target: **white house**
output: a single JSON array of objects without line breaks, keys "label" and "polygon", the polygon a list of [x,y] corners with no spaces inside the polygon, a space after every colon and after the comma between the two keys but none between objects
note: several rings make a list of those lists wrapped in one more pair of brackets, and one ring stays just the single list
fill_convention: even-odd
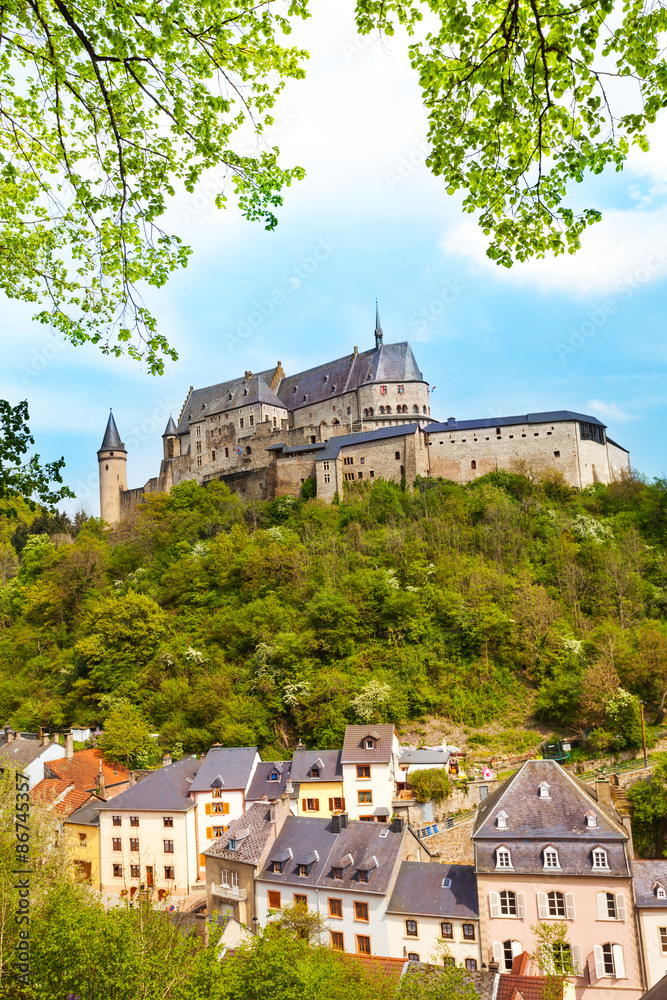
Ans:
[{"label": "white house", "polygon": [[667,975],[667,860],[633,860],[631,864],[633,877],[633,888],[644,970],[647,985],[650,989]]},{"label": "white house", "polygon": [[256,747],[230,748],[214,745],[209,750],[202,762],[191,789],[196,808],[198,863],[203,875],[206,865],[203,854],[226,830],[230,823],[240,817],[246,809],[246,796],[261,758]]},{"label": "white house", "polygon": [[399,752],[398,738],[393,724],[373,725],[347,725],[341,759],[343,775],[343,793],[350,819],[380,822],[387,822],[392,814],[396,788],[397,759]]},{"label": "white house", "polygon": [[44,764],[51,761],[65,758],[65,747],[59,744],[56,737],[52,741],[47,734],[39,735],[35,734],[15,732],[9,727],[4,728],[0,742],[0,768],[7,764],[16,768],[27,777],[31,789],[45,777]]}]

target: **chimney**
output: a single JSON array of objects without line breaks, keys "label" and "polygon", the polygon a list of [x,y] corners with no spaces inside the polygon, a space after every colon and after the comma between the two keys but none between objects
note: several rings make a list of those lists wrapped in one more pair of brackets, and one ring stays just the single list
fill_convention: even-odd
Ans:
[{"label": "chimney", "polygon": [[136,784],[136,775],[134,771],[130,771],[129,774],[129,780],[128,784],[130,788],[131,787]]},{"label": "chimney", "polygon": [[496,961],[490,961],[488,966],[489,972],[494,973],[498,973],[499,971],[499,963]]},{"label": "chimney", "polygon": [[597,800],[599,804],[613,811],[613,805],[611,795],[611,786],[608,778],[599,776],[596,779],[595,785],[597,794]]},{"label": "chimney", "polygon": [[397,833],[402,833],[404,828],[404,821],[403,817],[397,816],[392,819],[391,828],[392,832]]},{"label": "chimney", "polygon": [[354,357],[356,358],[358,355],[358,346],[355,345],[354,348]]},{"label": "chimney", "polygon": [[171,753],[167,752],[163,755],[162,764],[162,766],[165,767],[171,765],[172,761]]},{"label": "chimney", "polygon": [[41,734],[41,747],[47,747],[50,741],[48,732],[47,734],[42,730],[40,730]]},{"label": "chimney", "polygon": [[340,829],[345,829],[348,827],[349,817],[347,812],[344,811],[339,813]]},{"label": "chimney", "polygon": [[99,771],[97,777],[96,786],[97,790],[97,794],[101,799],[106,800],[107,796],[106,793],[104,775],[102,769],[102,762],[100,759]]},{"label": "chimney", "polygon": [[52,734],[51,738],[55,743],[59,743],[59,733],[55,732],[57,733]]},{"label": "chimney", "polygon": [[277,818],[277,802],[273,799],[269,804],[269,818],[271,823],[275,826]]},{"label": "chimney", "polygon": [[65,734],[65,756],[67,760],[72,760],[74,751],[73,750],[73,746],[74,738],[72,732]]},{"label": "chimney", "polygon": [[332,833],[336,834],[340,833],[341,827],[340,821],[341,817],[341,814],[332,814],[331,819],[331,823]]}]

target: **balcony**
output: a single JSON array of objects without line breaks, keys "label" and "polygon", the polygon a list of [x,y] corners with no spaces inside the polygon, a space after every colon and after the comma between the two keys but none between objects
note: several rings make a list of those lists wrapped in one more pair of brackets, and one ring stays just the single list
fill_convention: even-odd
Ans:
[{"label": "balcony", "polygon": [[247,890],[228,885],[214,884],[211,887],[211,891],[214,896],[234,901],[247,900]]}]

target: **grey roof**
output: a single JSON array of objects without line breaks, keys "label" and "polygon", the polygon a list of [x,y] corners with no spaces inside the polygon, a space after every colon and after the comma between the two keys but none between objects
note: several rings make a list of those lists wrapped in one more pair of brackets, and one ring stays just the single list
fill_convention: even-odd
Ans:
[{"label": "grey roof", "polygon": [[357,445],[387,438],[414,435],[419,425],[415,423],[384,427],[377,430],[357,433],[348,435],[340,435],[330,438],[325,449],[318,455],[316,461],[328,460],[337,458],[341,448],[350,445]]},{"label": "grey roof", "polygon": [[221,396],[213,400],[201,411],[193,414],[193,421],[218,413],[260,403],[283,409],[287,408],[275,394],[260,375],[250,377],[249,381],[241,380],[232,386]]},{"label": "grey roof", "polygon": [[[542,854],[544,847],[565,842],[559,856],[562,867],[556,874],[629,876],[629,869],[625,846],[628,836],[618,816],[598,802],[595,789],[585,784],[552,760],[528,760],[479,805],[473,828],[472,838],[475,846],[477,872],[496,872],[495,851],[501,844],[509,848],[515,873],[539,874],[546,878],[550,874],[544,871]],[[607,850],[610,870],[592,871],[592,850],[598,844]],[[597,827],[588,827],[584,818],[591,811],[597,818]],[[539,796],[539,785],[544,782],[549,785],[549,797],[545,799]],[[497,817],[501,811],[507,814],[507,828],[497,826]]]},{"label": "grey roof", "polygon": [[[479,911],[476,874],[473,866],[402,861],[386,912],[401,913],[445,918],[478,919]],[[443,880],[451,879],[451,886],[443,887]]]},{"label": "grey roof", "polygon": [[667,1000],[667,974],[645,993],[642,996],[641,1000]]},{"label": "grey roof", "polygon": [[177,433],[177,429],[172,415],[170,414],[168,422],[164,432],[162,436],[164,437],[175,436]]},{"label": "grey roof", "polygon": [[[341,760],[343,764],[350,763],[359,763],[388,762],[392,759],[393,740],[395,729],[393,724],[383,724],[375,725],[370,724],[366,725],[348,725],[346,728]],[[376,748],[372,750],[364,749],[364,740],[369,737],[373,737],[376,741]]]},{"label": "grey roof", "polygon": [[48,747],[53,746],[55,741],[50,741],[45,748],[38,737],[32,738],[25,738],[21,735],[7,744],[4,734],[0,744],[0,764],[4,761],[11,763],[18,767],[25,767],[37,759]]},{"label": "grey roof", "polygon": [[453,417],[444,422],[429,424],[426,429],[426,433],[440,433],[452,430],[465,430],[477,428],[490,428],[499,426],[530,425],[537,424],[581,421],[607,427],[599,419],[593,416],[565,410],[547,411],[504,417],[477,419],[458,421]]},{"label": "grey roof", "polygon": [[450,755],[450,750],[426,749],[406,749],[401,754],[399,760],[399,764],[406,765],[420,764],[426,766],[432,766],[435,764],[443,765],[448,763]]},{"label": "grey roof", "polygon": [[[331,889],[384,894],[390,882],[404,837],[413,835],[406,829],[399,833],[393,831],[389,825],[352,821],[337,834],[333,832],[331,820],[288,816],[273,847],[272,858],[288,850],[292,850],[292,859],[287,861],[280,873],[271,871],[270,861],[260,875],[260,880],[273,884],[318,886]],[[373,856],[378,864],[372,868],[369,883],[360,882],[357,874],[358,866],[368,862]],[[318,859],[311,864],[307,876],[298,875],[298,864],[315,851]],[[333,867],[345,868],[343,880],[333,879]],[[352,863],[342,861],[349,853],[352,857]]]},{"label": "grey roof", "polygon": [[[303,783],[342,781],[341,750],[295,750],[293,755],[291,775],[293,782],[305,782]],[[320,778],[309,777],[309,771],[319,758],[321,762]]]},{"label": "grey roof", "polygon": [[196,757],[186,757],[181,760],[161,768],[106,802],[100,804],[99,810],[117,812],[133,810],[139,811],[186,812],[195,807],[195,803],[188,796],[201,763]]},{"label": "grey roof", "polygon": [[229,748],[218,746],[212,746],[209,750],[201,764],[198,774],[192,786],[194,792],[210,790],[216,777],[221,776],[223,781],[223,787],[227,790],[233,789],[245,791],[248,785],[254,760],[257,753],[257,747]]},{"label": "grey roof", "polygon": [[283,455],[297,454],[318,451],[327,447],[328,442],[316,442],[303,445],[289,447],[283,443],[271,445],[265,450],[279,452]]},{"label": "grey roof", "polygon": [[[290,776],[291,763],[287,761],[280,761],[276,762],[262,762],[258,764],[246,795],[246,800],[250,801],[259,800],[264,797],[268,800],[280,797],[284,792]],[[270,774],[278,771],[278,780],[270,780]]]},{"label": "grey roof", "polygon": [[82,806],[74,811],[66,818],[64,822],[78,825],[99,826],[99,811],[103,801],[93,796]]},{"label": "grey roof", "polygon": [[114,450],[125,451],[125,447],[121,440],[112,412],[110,412],[103,440],[99,450],[100,451],[112,449]]},{"label": "grey roof", "polygon": [[634,894],[636,905],[641,908],[654,908],[667,909],[667,899],[661,899],[657,898],[655,890],[656,883],[660,883],[667,893],[667,860],[633,860],[631,864]]},{"label": "grey roof", "polygon": [[[260,802],[254,802],[243,814],[240,818],[232,822],[222,837],[218,839],[203,853],[208,856],[241,861],[255,864],[259,862],[263,851],[267,843],[273,836],[274,826],[270,818],[270,807],[268,803]],[[239,840],[237,850],[229,850],[229,841],[239,837],[245,831],[245,836]]]},{"label": "grey roof", "polygon": [[629,454],[629,450],[625,448],[612,439],[607,435],[607,443],[612,445],[620,450],[621,450]]}]

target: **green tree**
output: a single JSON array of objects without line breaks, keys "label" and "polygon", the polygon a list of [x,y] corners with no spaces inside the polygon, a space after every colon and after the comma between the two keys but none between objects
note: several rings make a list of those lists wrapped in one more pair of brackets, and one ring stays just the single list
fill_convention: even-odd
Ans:
[{"label": "green tree", "polygon": [[667,856],[667,754],[660,754],[658,763],[649,779],[637,782],[628,789],[628,797],[632,805],[632,827],[634,847],[640,857],[653,858]]},{"label": "green tree", "polygon": [[104,721],[103,735],[100,739],[100,747],[106,759],[124,763],[128,769],[143,761],[154,749],[154,744],[150,737],[150,726],[140,710],[125,698],[115,704]]},{"label": "green tree", "polygon": [[409,782],[419,802],[426,802],[432,800],[439,804],[449,798],[451,791],[451,785],[445,768],[428,768],[413,771],[409,776]]},{"label": "green tree", "polygon": [[[25,457],[35,442],[27,423],[29,417],[27,400],[12,406],[8,401],[0,399],[0,501],[10,501],[3,508],[4,514],[16,514],[16,504],[27,503],[33,510],[36,506],[35,498],[50,509],[62,499],[75,497],[67,485],[57,488],[52,485],[63,483],[61,471],[65,463],[63,458],[41,466],[39,454],[32,455],[26,462]],[[0,127],[0,232],[4,236],[2,225],[2,137],[6,132]],[[2,268],[6,253],[6,247],[0,247],[0,287],[2,287]],[[2,102],[0,98],[0,124],[3,119]],[[0,67],[3,61],[0,53]]]}]

